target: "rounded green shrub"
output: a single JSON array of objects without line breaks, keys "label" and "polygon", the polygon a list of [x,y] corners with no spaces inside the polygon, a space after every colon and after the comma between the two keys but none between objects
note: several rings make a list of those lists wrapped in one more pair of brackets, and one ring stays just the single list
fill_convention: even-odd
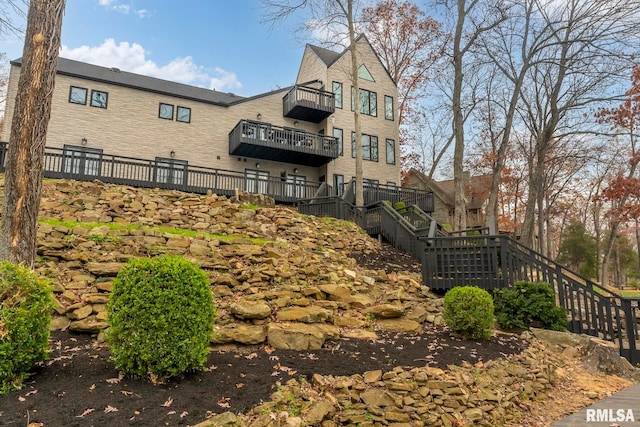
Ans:
[{"label": "rounded green shrub", "polygon": [[536,282],[520,281],[510,288],[498,289],[494,291],[494,298],[497,321],[501,328],[508,330],[529,328],[529,326],[538,325],[548,329],[561,331],[566,329],[567,319],[566,311],[556,305],[554,292],[550,284],[545,282]]},{"label": "rounded green shrub", "polygon": [[486,291],[477,287],[469,286],[462,286],[460,287],[455,287],[446,293],[444,299],[444,311],[443,313],[444,321],[451,331],[465,338],[482,339],[486,339],[491,338],[494,319],[494,308],[492,299],[490,294]]},{"label": "rounded green shrub", "polygon": [[48,341],[50,333],[49,329],[53,304],[52,291],[49,282],[45,279],[40,278],[26,267],[4,261],[0,263],[0,394],[19,388],[23,380],[34,364],[47,358],[49,346]]},{"label": "rounded green shrub", "polygon": [[165,255],[153,258],[141,258],[132,260],[119,273],[114,281],[114,286],[107,305],[108,323],[110,327],[105,337],[113,360],[119,372],[137,377],[148,377],[156,383],[185,372],[201,368],[206,361],[216,313],[207,275],[198,265],[178,256]]}]

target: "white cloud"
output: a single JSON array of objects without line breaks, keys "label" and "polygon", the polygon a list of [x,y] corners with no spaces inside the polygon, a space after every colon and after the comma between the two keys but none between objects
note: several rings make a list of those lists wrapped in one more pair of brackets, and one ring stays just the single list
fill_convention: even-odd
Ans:
[{"label": "white cloud", "polygon": [[[146,57],[146,50],[138,43],[121,42],[116,44],[115,39],[106,39],[100,46],[82,46],[72,49],[63,45],[61,51],[60,56],[65,58],[72,59],[106,67],[116,67],[122,70],[172,81],[215,89],[219,91],[240,89],[242,86],[235,73],[216,67],[211,70],[194,63],[192,56],[179,57],[164,65],[159,65]],[[111,0],[99,0],[107,3]]]},{"label": "white cloud", "polygon": [[125,14],[129,14],[133,11],[134,14],[138,15],[138,17],[143,18],[148,15],[148,11],[144,9],[137,10],[132,8],[131,4],[126,4],[117,0],[98,0],[99,5],[112,10]]}]

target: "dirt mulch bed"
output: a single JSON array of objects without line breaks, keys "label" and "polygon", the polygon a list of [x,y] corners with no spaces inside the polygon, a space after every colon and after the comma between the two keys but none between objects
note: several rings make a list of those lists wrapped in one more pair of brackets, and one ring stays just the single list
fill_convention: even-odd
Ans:
[{"label": "dirt mulch bed", "polygon": [[322,350],[302,352],[275,350],[265,345],[253,348],[222,352],[214,351],[209,355],[206,372],[192,373],[163,385],[154,385],[147,381],[120,377],[110,360],[107,345],[98,343],[90,336],[59,332],[53,333],[51,339],[53,351],[49,360],[36,368],[21,390],[0,397],[0,426],[27,426],[31,423],[36,426],[160,426],[192,425],[204,420],[208,416],[226,411],[243,412],[267,400],[277,387],[276,382],[301,377],[310,378],[313,374],[350,375],[378,369],[388,371],[397,366],[430,366],[444,368],[448,365],[491,360],[520,352],[527,344],[515,336],[501,335],[485,342],[466,341],[451,337],[446,329],[434,328],[413,336],[380,333],[377,341],[351,340],[328,341]]}]

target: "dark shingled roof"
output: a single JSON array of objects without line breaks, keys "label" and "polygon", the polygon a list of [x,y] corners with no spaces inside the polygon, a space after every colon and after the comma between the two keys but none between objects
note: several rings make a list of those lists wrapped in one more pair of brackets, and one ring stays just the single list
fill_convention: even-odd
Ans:
[{"label": "dark shingled roof", "polygon": [[[208,103],[226,106],[241,101],[244,97],[194,86],[169,81],[119,70],[120,69],[103,67],[64,58],[58,58],[58,64],[57,73],[63,75],[138,89],[166,95]],[[20,66],[22,57],[11,62],[11,64]]]},{"label": "dark shingled roof", "polygon": [[339,59],[342,53],[338,53],[325,48],[324,48],[309,44],[308,46],[313,50],[324,63],[328,66],[332,65],[337,59]]}]

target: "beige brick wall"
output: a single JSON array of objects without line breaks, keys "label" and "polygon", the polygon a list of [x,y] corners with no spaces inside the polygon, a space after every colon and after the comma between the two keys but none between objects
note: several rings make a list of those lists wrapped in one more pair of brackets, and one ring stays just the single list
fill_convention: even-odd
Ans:
[{"label": "beige brick wall", "polygon": [[[371,82],[363,79],[359,79],[360,88],[376,92],[377,96],[377,117],[361,114],[362,133],[378,137],[378,162],[363,160],[364,177],[370,179],[377,179],[382,185],[390,181],[400,186],[400,169],[398,139],[397,111],[393,121],[385,120],[384,109],[384,95],[393,96],[394,102],[394,110],[397,106],[397,88],[380,62],[366,39],[360,38],[358,45],[358,64],[365,64],[376,82]],[[353,113],[351,109],[351,54],[347,52],[328,69],[328,84],[330,88],[333,81],[341,82],[343,86],[343,108],[337,110],[327,121],[327,134],[332,135],[334,127],[342,129],[344,137],[344,150],[343,155],[328,165],[328,180],[333,183],[333,174],[344,175],[346,183],[355,175],[355,160],[351,155],[351,132],[355,130],[354,125]],[[395,140],[395,164],[387,164],[385,143],[387,138]]]},{"label": "beige brick wall", "polygon": [[[247,99],[230,107],[226,107],[58,74],[52,101],[52,110],[46,146],[62,148],[65,144],[80,145],[84,137],[87,141],[86,147],[103,149],[104,153],[147,159],[169,156],[174,150],[176,159],[187,160],[189,164],[243,172],[246,168],[253,169],[259,161],[261,170],[269,171],[272,176],[279,176],[283,172],[292,173],[295,168],[310,181],[317,181],[322,175],[332,184],[334,173],[343,174],[347,182],[355,173],[355,161],[351,156],[351,132],[354,128],[351,108],[351,83],[348,75],[350,56],[345,54],[329,70],[313,51],[306,48],[298,75],[298,83],[320,78],[325,84],[325,90],[331,90],[331,81],[341,81],[343,85],[343,109],[339,109],[328,119],[318,124],[300,121],[296,127],[316,133],[323,129],[327,135],[332,135],[334,126],[344,130],[344,155],[327,165],[316,168],[252,158],[240,158],[229,155],[229,133],[241,119],[258,119],[279,126],[294,126],[294,120],[282,116],[284,90]],[[378,118],[362,115],[363,133],[378,136],[379,162],[364,161],[364,178],[377,179],[382,183],[400,181],[397,120],[391,121],[384,119],[384,95],[390,95],[397,99],[397,89],[364,38],[358,47],[361,62],[365,63],[376,81],[375,83],[360,80],[361,87],[377,92]],[[84,105],[69,103],[69,90],[72,85],[88,89],[88,99],[93,89],[108,92],[108,108],[104,109]],[[16,95],[20,67],[12,66],[8,93],[5,126],[1,137],[3,141],[9,141],[13,103]],[[191,108],[191,124],[158,118],[159,103],[166,103]],[[385,138],[396,140],[396,165],[386,165]]]}]

